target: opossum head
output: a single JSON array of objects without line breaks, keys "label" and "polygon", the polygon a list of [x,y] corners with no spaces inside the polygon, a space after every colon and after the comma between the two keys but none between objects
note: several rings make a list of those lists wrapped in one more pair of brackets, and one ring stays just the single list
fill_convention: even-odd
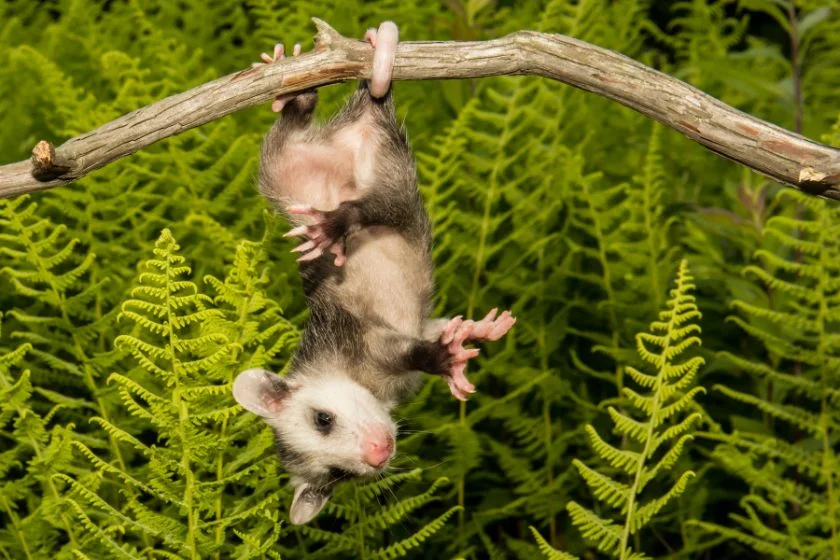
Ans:
[{"label": "opossum head", "polygon": [[328,500],[334,486],[344,480],[372,475],[384,470],[395,452],[396,426],[390,416],[388,406],[377,399],[369,390],[341,373],[312,374],[283,378],[264,369],[250,369],[239,374],[233,385],[233,396],[245,409],[262,417],[275,431],[277,449],[285,468],[290,472],[295,490],[290,512],[291,522],[295,524],[307,523],[319,513]]}]

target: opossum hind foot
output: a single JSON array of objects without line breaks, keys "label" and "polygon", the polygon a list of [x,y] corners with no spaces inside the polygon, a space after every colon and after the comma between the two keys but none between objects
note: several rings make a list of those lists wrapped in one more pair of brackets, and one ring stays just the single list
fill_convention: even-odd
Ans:
[{"label": "opossum hind foot", "polygon": [[[277,95],[271,106],[274,112],[280,112],[284,106],[294,99],[299,98],[299,103],[310,104],[314,104],[314,99],[310,99],[316,95],[314,90],[309,90],[290,94]],[[262,61],[253,63],[251,67],[256,67],[267,64],[273,64],[286,58],[284,45],[278,42],[274,47],[273,53],[270,55],[266,53],[261,53],[260,57]],[[301,52],[301,45],[297,42],[293,47],[293,56],[298,56]]]}]

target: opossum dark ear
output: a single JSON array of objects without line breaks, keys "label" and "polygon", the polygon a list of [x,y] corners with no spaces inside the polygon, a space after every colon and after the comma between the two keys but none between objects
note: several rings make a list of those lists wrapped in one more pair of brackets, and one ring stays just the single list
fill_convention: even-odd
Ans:
[{"label": "opossum dark ear", "polygon": [[312,520],[323,508],[331,496],[328,489],[317,488],[308,483],[304,482],[296,487],[292,503],[290,509],[290,521],[294,524],[305,524]]},{"label": "opossum dark ear", "polygon": [[272,418],[277,416],[281,409],[285,400],[291,392],[290,384],[278,375],[261,368],[255,368],[241,372],[234,382],[232,391],[234,399],[245,409],[264,418]]}]

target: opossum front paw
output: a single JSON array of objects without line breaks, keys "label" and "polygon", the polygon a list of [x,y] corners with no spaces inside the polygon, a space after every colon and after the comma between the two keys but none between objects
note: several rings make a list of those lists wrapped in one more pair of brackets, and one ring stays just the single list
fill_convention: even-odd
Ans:
[{"label": "opossum front paw", "polygon": [[[252,67],[257,67],[266,64],[270,64],[285,59],[285,46],[281,43],[277,43],[274,47],[273,54],[261,53],[260,57],[263,62],[257,62],[252,64]],[[298,56],[301,51],[301,46],[299,43],[294,45],[293,50],[293,56]]]},{"label": "opossum front paw", "polygon": [[505,310],[497,318],[498,309],[494,308],[481,320],[473,322],[471,332],[468,340],[479,341],[494,341],[498,340],[508,332],[516,322],[516,318],[511,315],[510,311]]},{"label": "opossum front paw", "polygon": [[344,239],[353,229],[351,214],[343,203],[336,210],[325,212],[317,210],[307,205],[294,205],[287,208],[289,214],[308,216],[313,219],[314,223],[297,227],[286,233],[284,237],[307,237],[307,241],[296,247],[291,251],[303,253],[297,260],[301,262],[317,259],[327,250],[335,255],[334,264],[339,267],[343,266],[346,262],[346,257],[344,249]]},{"label": "opossum front paw", "polygon": [[439,342],[447,349],[449,355],[448,364],[448,370],[445,375],[450,391],[455,398],[462,401],[466,401],[469,394],[475,393],[475,387],[467,378],[465,373],[467,364],[469,360],[478,356],[480,350],[464,348],[463,343],[468,340],[471,335],[474,322],[470,321],[463,321],[459,316],[449,322],[444,329]]},{"label": "opossum front paw", "polygon": [[465,374],[466,367],[468,360],[477,356],[479,352],[477,349],[465,349],[463,344],[469,341],[498,340],[507,333],[516,321],[509,311],[505,311],[497,317],[498,310],[494,308],[480,321],[464,320],[459,316],[452,319],[444,326],[440,336],[440,342],[448,347],[451,357],[449,375],[447,379],[451,393],[459,400],[466,400],[467,395],[475,391],[474,385],[469,382]]}]

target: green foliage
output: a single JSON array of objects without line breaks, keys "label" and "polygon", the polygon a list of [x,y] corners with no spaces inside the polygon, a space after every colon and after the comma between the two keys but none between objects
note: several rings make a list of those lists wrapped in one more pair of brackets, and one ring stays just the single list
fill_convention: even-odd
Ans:
[{"label": "green foliage", "polygon": [[[837,447],[840,412],[840,347],[837,343],[840,318],[840,285],[838,281],[840,249],[836,239],[840,229],[840,209],[798,193],[785,191],[781,196],[799,205],[793,216],[779,215],[767,221],[764,237],[776,248],[756,251],[757,264],[746,266],[744,272],[764,285],[769,302],[763,306],[744,300],[733,301],[738,314],[731,319],[766,347],[766,362],[725,352],[721,355],[735,367],[754,378],[759,391],[749,392],[721,385],[715,387],[722,394],[759,411],[763,422],[747,426],[723,437],[715,455],[725,468],[734,471],[750,485],[750,491],[739,500],[744,512],[731,515],[734,527],[700,522],[698,526],[739,541],[762,553],[774,557],[830,558],[837,555],[840,544],[840,515],[837,493],[840,486],[840,464]],[[774,435],[779,432],[790,434],[788,442]]]},{"label": "green foliage", "polygon": [[[4,558],[591,558],[602,549],[621,557],[840,558],[840,338],[840,216],[836,204],[793,193],[714,155],[638,113],[591,94],[531,76],[479,80],[400,82],[395,99],[417,155],[420,187],[434,223],[438,314],[478,316],[493,307],[511,307],[520,320],[505,340],[485,346],[469,373],[479,390],[467,404],[455,403],[441,380],[433,378],[396,413],[402,431],[394,470],[381,480],[340,486],[320,517],[305,527],[289,525],[287,475],[274,455],[271,430],[233,403],[229,385],[238,371],[259,365],[283,372],[297,343],[306,310],[290,245],[274,234],[286,226],[272,214],[254,188],[260,140],[275,116],[264,107],[243,111],[141,150],[66,187],[0,202],[0,556]],[[840,147],[840,9],[829,0],[616,0],[467,1],[153,0],[7,0],[0,9],[0,159],[22,160],[40,138],[59,143],[163,97],[245,68],[278,40],[310,47],[315,15],[352,37],[388,18],[399,23],[403,40],[485,40],[524,28],[563,33],[625,54],[683,79],[746,112]],[[321,89],[320,117],[335,112],[355,83]],[[669,297],[668,282],[678,274],[677,294]],[[704,347],[690,349],[702,325]],[[711,389],[701,400],[692,399],[701,386]]]},{"label": "green foliage", "polygon": [[[21,370],[21,363],[32,348],[32,344],[24,343],[11,350],[0,348],[0,427],[3,431],[3,438],[15,443],[0,454],[0,470],[4,482],[0,490],[0,505],[6,517],[5,527],[0,534],[0,545],[7,556],[32,558],[47,556],[55,549],[61,532],[74,542],[76,531],[67,515],[61,511],[62,496],[52,478],[54,474],[68,467],[70,456],[70,443],[72,426],[49,426],[61,404],[55,406],[41,416],[29,406],[35,389],[31,381],[29,370]],[[39,503],[28,507],[32,496],[39,496]]]},{"label": "green foliage", "polygon": [[684,471],[665,493],[642,504],[641,495],[658,476],[672,470],[687,443],[692,439],[691,432],[701,416],[697,411],[678,420],[680,414],[691,408],[694,397],[703,391],[702,387],[691,387],[704,360],[699,357],[684,359],[683,354],[693,346],[700,344],[698,320],[701,316],[690,292],[695,288],[686,264],[683,260],[666,308],[650,326],[651,332],[638,334],[636,338],[638,353],[642,360],[655,368],[655,373],[646,373],[627,365],[627,372],[636,385],[647,391],[644,395],[624,386],[623,394],[629,406],[637,410],[639,418],[635,418],[611,406],[607,409],[616,431],[623,439],[623,445],[618,448],[605,441],[592,426],[586,426],[593,452],[607,465],[602,470],[623,473],[626,483],[586,466],[582,461],[574,458],[573,463],[595,497],[609,507],[620,510],[622,524],[611,521],[573,501],[566,505],[572,520],[587,539],[597,544],[598,549],[619,558],[647,558],[639,551],[634,551],[629,540],[670,502],[681,495],[695,472]]}]

